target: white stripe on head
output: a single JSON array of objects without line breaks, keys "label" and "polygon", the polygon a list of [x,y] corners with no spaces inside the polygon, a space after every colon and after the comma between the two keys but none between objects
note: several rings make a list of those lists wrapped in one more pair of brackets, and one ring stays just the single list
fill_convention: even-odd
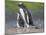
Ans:
[{"label": "white stripe on head", "polygon": [[23,3],[21,2],[18,4],[21,5]]}]

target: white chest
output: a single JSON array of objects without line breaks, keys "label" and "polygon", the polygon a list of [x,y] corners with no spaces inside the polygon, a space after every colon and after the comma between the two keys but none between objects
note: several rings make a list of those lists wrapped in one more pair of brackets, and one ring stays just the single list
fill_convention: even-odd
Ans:
[{"label": "white chest", "polygon": [[27,21],[26,21],[24,12],[22,8],[21,8],[19,9],[22,17],[24,21],[26,26],[28,27],[30,26],[26,23],[28,22],[29,24],[29,19],[27,14]]},{"label": "white chest", "polygon": [[21,16],[23,16],[24,19],[24,15],[25,16],[22,8],[18,9],[20,10]]}]

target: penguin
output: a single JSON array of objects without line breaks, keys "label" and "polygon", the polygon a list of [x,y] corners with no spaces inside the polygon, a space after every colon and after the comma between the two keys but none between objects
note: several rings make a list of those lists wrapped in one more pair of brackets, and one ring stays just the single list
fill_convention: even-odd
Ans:
[{"label": "penguin", "polygon": [[34,26],[32,19],[32,17],[31,13],[26,7],[26,5],[25,7],[23,3],[19,3],[18,5],[19,9],[19,11],[17,15],[18,19],[17,17],[17,26],[20,27],[24,27],[25,24],[28,28],[30,25]]}]

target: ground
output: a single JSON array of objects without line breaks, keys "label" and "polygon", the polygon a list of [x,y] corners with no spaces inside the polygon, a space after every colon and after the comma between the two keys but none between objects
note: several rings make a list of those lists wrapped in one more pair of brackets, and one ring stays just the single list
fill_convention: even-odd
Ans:
[{"label": "ground", "polygon": [[39,28],[34,26],[30,26],[29,28],[23,27],[25,28],[19,27],[21,28],[10,28],[6,31],[6,35],[10,35],[11,33],[11,35],[19,33],[42,33],[44,31],[43,28]]}]

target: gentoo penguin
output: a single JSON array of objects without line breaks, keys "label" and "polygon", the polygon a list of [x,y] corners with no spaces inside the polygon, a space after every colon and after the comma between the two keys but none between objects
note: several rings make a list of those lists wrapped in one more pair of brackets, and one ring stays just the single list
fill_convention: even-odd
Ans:
[{"label": "gentoo penguin", "polygon": [[24,27],[24,25],[28,27],[31,25],[34,25],[32,20],[32,16],[30,11],[26,8],[26,5],[25,7],[23,3],[20,3],[18,4],[19,8],[19,12],[17,14],[17,27]]}]

